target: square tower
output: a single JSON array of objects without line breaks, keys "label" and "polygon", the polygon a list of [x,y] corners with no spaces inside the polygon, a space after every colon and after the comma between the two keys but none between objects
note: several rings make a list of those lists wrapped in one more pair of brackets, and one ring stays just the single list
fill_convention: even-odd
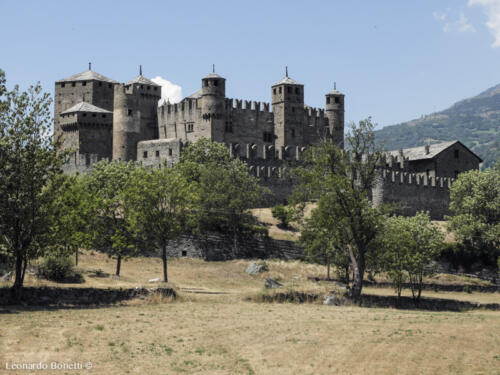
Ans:
[{"label": "square tower", "polygon": [[275,141],[276,149],[279,150],[283,147],[290,146],[288,147],[302,145],[303,139],[303,130],[305,114],[304,107],[304,86],[287,76],[271,87],[272,109],[274,117],[274,123]]}]

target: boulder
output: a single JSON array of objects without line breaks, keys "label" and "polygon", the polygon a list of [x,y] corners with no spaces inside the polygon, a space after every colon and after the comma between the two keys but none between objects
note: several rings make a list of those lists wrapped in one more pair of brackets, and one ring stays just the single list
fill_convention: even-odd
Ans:
[{"label": "boulder", "polygon": [[282,287],[283,285],[276,280],[271,278],[266,278],[265,281],[264,285],[266,289],[274,289]]},{"label": "boulder", "polygon": [[245,272],[248,274],[258,274],[262,272],[268,271],[268,268],[266,264],[259,264],[255,262],[252,262],[247,268]]},{"label": "boulder", "polygon": [[333,295],[328,295],[324,297],[323,302],[324,305],[335,306],[341,306],[343,303],[343,301],[339,298]]}]

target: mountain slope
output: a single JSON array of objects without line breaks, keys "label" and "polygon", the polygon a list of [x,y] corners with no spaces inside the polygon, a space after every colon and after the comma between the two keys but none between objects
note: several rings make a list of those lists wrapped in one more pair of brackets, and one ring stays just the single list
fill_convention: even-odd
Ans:
[{"label": "mountain slope", "polygon": [[428,143],[435,143],[444,141],[459,140],[476,153],[484,160],[483,168],[490,166],[500,158],[500,85],[497,85],[474,97],[457,102],[448,109],[407,122],[385,127],[375,132],[376,140],[389,150],[418,146]]}]

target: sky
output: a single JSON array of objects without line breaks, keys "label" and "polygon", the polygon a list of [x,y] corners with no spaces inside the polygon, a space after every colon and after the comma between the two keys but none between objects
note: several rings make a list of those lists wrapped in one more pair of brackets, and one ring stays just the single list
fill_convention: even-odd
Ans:
[{"label": "sky", "polygon": [[173,102],[191,94],[201,88],[201,78],[211,72],[214,63],[216,72],[227,79],[226,97],[269,102],[271,86],[282,78],[288,65],[289,76],[305,85],[305,103],[314,107],[325,107],[325,95],[334,85],[345,94],[346,122],[358,121],[369,116],[381,127],[407,121],[448,107],[458,100],[473,96],[500,82],[500,0],[353,0],[297,1],[291,0],[245,1],[199,0],[179,1],[113,1],[109,0],[59,1],[0,0],[0,69],[5,70],[9,86],[17,84],[24,89],[39,80],[46,91],[53,93],[55,81],[86,70],[90,61],[93,70],[121,82],[127,82],[138,75],[139,65],[143,66],[143,75],[163,84],[162,94]]}]

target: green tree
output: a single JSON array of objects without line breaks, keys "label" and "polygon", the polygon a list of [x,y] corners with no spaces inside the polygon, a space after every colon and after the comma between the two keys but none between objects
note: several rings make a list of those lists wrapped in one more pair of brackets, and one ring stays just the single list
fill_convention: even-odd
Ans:
[{"label": "green tree", "polygon": [[466,246],[480,255],[484,256],[489,263],[493,264],[499,255],[500,238],[500,164],[498,162],[496,168],[489,168],[483,171],[473,170],[460,174],[458,178],[453,184],[450,191],[450,208],[449,227]]},{"label": "green tree", "polygon": [[125,191],[125,199],[130,208],[127,219],[130,227],[140,237],[145,237],[145,245],[152,250],[162,249],[163,272],[164,282],[168,282],[167,265],[167,244],[185,231],[191,219],[196,200],[196,196],[191,185],[189,185],[185,177],[176,169],[163,168],[147,170],[142,168],[138,168],[133,171],[129,184]]},{"label": "green tree", "polygon": [[260,185],[257,178],[249,174],[249,168],[245,162],[231,157],[229,151],[223,144],[209,141],[203,138],[190,145],[183,151],[178,168],[190,183],[194,184],[199,200],[197,227],[199,231],[215,230],[227,233],[233,238],[234,251],[237,252],[237,243],[242,234],[250,230],[254,219],[248,209],[255,207],[260,202],[265,191]]},{"label": "green tree", "polygon": [[345,280],[348,285],[349,281],[349,265],[348,256],[342,243],[339,231],[334,221],[336,219],[330,215],[329,203],[328,199],[323,199],[318,202],[318,207],[312,210],[310,217],[306,218],[301,231],[300,242],[304,249],[309,260],[327,264],[327,280],[331,280],[330,269],[332,264],[341,269],[345,270]]},{"label": "green tree", "polygon": [[398,293],[399,298],[405,271],[408,276],[413,298],[417,304],[420,300],[424,276],[430,275],[435,271],[428,265],[438,257],[443,246],[444,235],[440,229],[435,225],[431,223],[429,213],[420,212],[412,217],[393,217],[388,220],[387,230],[383,233],[385,248],[383,259],[386,263],[386,270],[397,285]]},{"label": "green tree", "polygon": [[339,243],[345,246],[350,261],[354,276],[351,292],[354,300],[360,300],[367,260],[373,248],[373,242],[383,225],[384,217],[384,207],[373,207],[369,199],[378,177],[378,168],[383,160],[383,152],[375,145],[373,133],[373,125],[370,118],[359,122],[358,126],[353,124],[349,133],[346,138],[347,150],[341,150],[331,141],[326,141],[315,147],[308,148],[304,156],[304,165],[295,169],[300,181],[298,188],[294,191],[292,200],[299,211],[303,210],[304,202],[315,200],[319,201],[319,206],[324,205],[328,207],[329,222],[333,226],[327,229],[339,231]]},{"label": "green tree", "polygon": [[65,154],[56,152],[59,144],[49,135],[51,124],[50,109],[51,99],[49,94],[43,92],[39,83],[22,92],[17,85],[10,91],[6,89],[4,72],[0,70],[0,243],[15,259],[15,272],[14,291],[17,295],[23,285],[25,270],[29,261],[43,254],[50,238],[51,223],[54,217],[51,203],[53,199],[50,189],[46,189],[47,184],[60,173]]},{"label": "green tree", "polygon": [[53,202],[55,217],[51,230],[52,234],[52,246],[61,252],[69,254],[73,253],[75,257],[75,265],[78,265],[78,260],[79,248],[91,246],[92,242],[91,229],[91,224],[93,219],[91,201],[85,178],[79,176],[62,174],[53,180],[49,187],[52,191],[54,198]]},{"label": "green tree", "polygon": [[129,203],[126,199],[125,192],[131,176],[136,167],[133,162],[124,162],[103,160],[93,165],[91,173],[86,178],[87,189],[91,198],[90,204],[93,219],[91,227],[92,243],[97,248],[105,250],[110,257],[117,258],[116,275],[120,276],[121,261],[137,254],[137,240],[127,222],[130,211]]},{"label": "green tree", "polygon": [[287,207],[282,204],[278,204],[280,205],[273,206],[271,211],[272,215],[275,219],[279,220],[279,225],[283,228],[287,228],[290,222],[291,218],[291,211],[287,209]]}]

